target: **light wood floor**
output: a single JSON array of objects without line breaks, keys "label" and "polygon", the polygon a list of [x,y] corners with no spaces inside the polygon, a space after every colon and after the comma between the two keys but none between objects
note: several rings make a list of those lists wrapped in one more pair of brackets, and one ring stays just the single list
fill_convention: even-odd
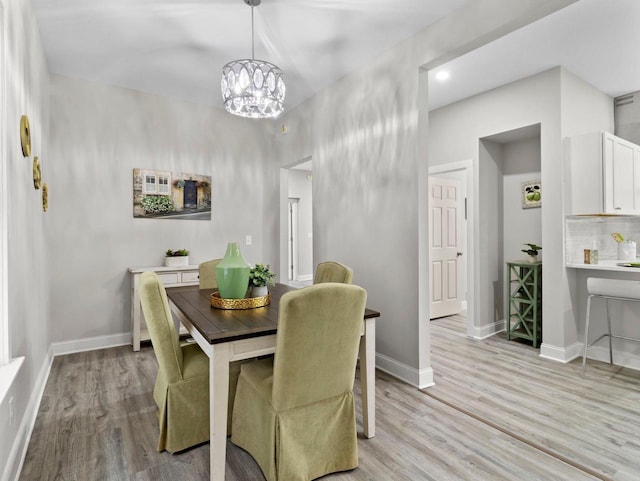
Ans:
[{"label": "light wood floor", "polygon": [[[432,321],[432,361],[437,385],[423,392],[378,371],[376,382],[377,420],[375,439],[359,439],[359,469],[322,478],[334,481],[410,481],[422,480],[445,481],[525,481],[640,480],[640,372],[590,362],[586,381],[579,376],[578,363],[564,365],[540,359],[535,349],[518,342],[507,342],[501,335],[484,341],[469,340],[464,334],[463,318]],[[152,391],[157,365],[150,346],[134,354],[129,346],[57,357],[54,361],[20,478],[24,481],[61,480],[203,481],[208,479],[209,445],[205,444],[177,455],[155,452],[158,429]],[[264,478],[251,456],[228,442],[226,477],[228,481],[260,481]],[[358,430],[362,431],[357,382]]]}]

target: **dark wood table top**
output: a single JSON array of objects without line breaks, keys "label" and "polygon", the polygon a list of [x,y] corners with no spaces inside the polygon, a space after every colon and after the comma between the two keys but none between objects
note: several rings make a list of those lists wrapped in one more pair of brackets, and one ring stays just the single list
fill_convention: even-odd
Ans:
[{"label": "dark wood table top", "polygon": [[[210,295],[215,291],[211,289],[204,289],[200,290],[198,286],[188,286],[168,288],[166,290],[168,297],[192,323],[197,330],[212,344],[254,337],[264,336],[276,333],[277,329],[278,311],[280,298],[283,294],[296,288],[281,284],[277,284],[269,288],[271,299],[270,304],[261,308],[229,310],[213,308],[210,303]],[[380,317],[380,313],[370,309],[365,309],[364,319]]]}]

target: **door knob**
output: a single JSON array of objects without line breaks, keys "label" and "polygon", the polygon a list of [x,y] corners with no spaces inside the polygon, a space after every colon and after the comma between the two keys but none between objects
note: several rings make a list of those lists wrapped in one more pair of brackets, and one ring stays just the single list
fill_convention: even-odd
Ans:
[{"label": "door knob", "polygon": [[461,252],[457,252],[457,257],[459,257],[463,255],[463,253]]}]

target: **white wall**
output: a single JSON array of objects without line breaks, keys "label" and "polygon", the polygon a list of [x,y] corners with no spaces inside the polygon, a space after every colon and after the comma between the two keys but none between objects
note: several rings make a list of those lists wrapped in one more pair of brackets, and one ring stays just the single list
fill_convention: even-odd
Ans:
[{"label": "white wall", "polygon": [[[130,330],[130,283],[128,266],[162,266],[164,250],[182,248],[190,250],[190,262],[194,264],[223,256],[227,242],[237,241],[247,262],[275,263],[263,253],[271,252],[270,239],[263,236],[264,188],[263,179],[265,171],[263,123],[233,116],[222,110],[195,106],[129,90],[80,81],[53,75],[51,87],[51,144],[47,159],[50,164],[50,222],[52,265],[55,279],[51,286],[53,330],[53,342],[76,342],[69,347],[59,346],[58,351],[80,346],[77,341],[96,336],[128,337]],[[145,168],[210,175],[212,179],[212,220],[133,219],[132,200],[132,168]],[[245,235],[252,235],[252,246],[245,245]]]},{"label": "white wall", "polygon": [[289,198],[298,198],[298,230],[297,234],[298,242],[298,263],[297,274],[299,278],[301,277],[311,279],[314,273],[313,258],[313,227],[312,222],[313,218],[312,205],[312,172],[290,169],[288,173],[288,192]]},{"label": "white wall", "polygon": [[[49,120],[48,75],[36,23],[28,0],[0,0],[3,12],[2,35],[4,46],[5,85],[0,100],[4,136],[1,160],[6,167],[8,194],[8,262],[7,266],[8,296],[9,355],[14,358],[24,357],[24,363],[0,404],[0,480],[12,479],[16,474],[36,412],[50,363],[49,286],[49,266],[48,229],[51,219],[50,214],[42,211],[41,190],[34,190],[32,175],[33,156],[40,156],[44,182],[50,183],[52,164],[48,154]],[[24,159],[21,149],[19,132],[20,118],[25,113],[30,119],[32,156]],[[12,397],[16,416],[10,423],[8,403]]]},{"label": "white wall", "polygon": [[[540,167],[541,158],[540,153],[540,138],[536,137],[519,141],[509,142],[503,145],[503,222],[504,226],[503,243],[503,252],[505,261],[512,260],[526,260],[528,255],[520,251],[527,248],[523,243],[534,243],[541,246],[542,231],[541,220],[541,208],[522,209],[522,193],[521,184],[526,181],[539,180],[541,176]],[[544,185],[541,191],[544,195]]]},{"label": "white wall", "polygon": [[[368,305],[382,313],[377,329],[377,365],[415,384],[424,385],[432,382],[429,354],[428,305],[427,201],[426,197],[428,166],[424,160],[429,154],[421,149],[427,120],[422,89],[425,83],[419,69],[422,65],[440,62],[472,49],[571,2],[555,1],[551,2],[483,0],[471,4],[369,62],[284,116],[288,131],[286,135],[274,135],[274,143],[278,149],[273,156],[275,169],[311,155],[314,163],[314,255],[316,259],[335,259],[354,268],[354,281],[367,289],[369,297]],[[532,116],[525,111],[520,113],[523,119]],[[546,106],[536,105],[533,110],[540,111]]]}]

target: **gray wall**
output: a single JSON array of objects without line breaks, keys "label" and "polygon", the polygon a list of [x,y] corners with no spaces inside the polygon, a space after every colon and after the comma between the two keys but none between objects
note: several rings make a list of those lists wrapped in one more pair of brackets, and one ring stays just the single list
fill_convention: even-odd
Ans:
[{"label": "gray wall", "polygon": [[[236,241],[248,263],[273,263],[263,253],[271,251],[262,232],[264,159],[262,155],[264,142],[259,122],[232,116],[221,110],[195,106],[133,91],[74,80],[53,75],[51,87],[52,140],[48,157],[56,169],[51,169],[50,224],[53,274],[51,311],[55,326],[53,341],[65,341],[130,332],[130,282],[127,267],[154,266],[162,265],[165,249],[189,248],[191,264],[223,256],[227,242]],[[132,218],[132,171],[135,167],[210,175],[212,179],[212,220],[207,221]],[[245,235],[252,235],[252,246],[245,245]]]},{"label": "gray wall", "polygon": [[[49,104],[48,75],[37,28],[28,2],[21,0],[0,0],[3,16],[0,35],[4,58],[4,80],[0,92],[2,146],[1,162],[6,169],[7,202],[8,258],[5,266],[8,291],[7,304],[0,306],[7,313],[9,334],[9,355],[13,358],[24,357],[24,362],[4,398],[0,400],[0,478],[15,476],[15,462],[22,453],[30,425],[35,416],[39,401],[38,390],[47,376],[50,357],[49,288],[49,228],[51,221],[50,212],[42,212],[41,190],[34,190],[32,175],[33,156],[40,156],[43,181],[51,185],[51,173],[55,167],[48,150],[49,127]],[[20,118],[25,113],[30,119],[32,156],[24,159],[21,149],[19,132]],[[15,419],[9,424],[9,398],[14,398]],[[0,367],[0,376],[5,375]]]},{"label": "gray wall", "polygon": [[[430,383],[428,312],[428,252],[426,231],[427,215],[426,187],[428,166],[425,160],[430,154],[424,147],[432,137],[428,131],[426,85],[419,67],[436,65],[478,46],[571,2],[512,2],[483,0],[471,4],[369,62],[284,116],[288,129],[287,135],[274,136],[276,150],[273,157],[279,168],[311,155],[314,163],[314,258],[333,259],[354,267],[354,282],[366,288],[369,296],[368,306],[383,312],[377,327],[377,365],[415,384]],[[557,118],[559,95],[555,95],[551,110]],[[537,113],[544,110],[551,102],[532,106]],[[525,110],[519,113],[523,120],[534,115]],[[559,146],[551,158],[559,162]]]}]

